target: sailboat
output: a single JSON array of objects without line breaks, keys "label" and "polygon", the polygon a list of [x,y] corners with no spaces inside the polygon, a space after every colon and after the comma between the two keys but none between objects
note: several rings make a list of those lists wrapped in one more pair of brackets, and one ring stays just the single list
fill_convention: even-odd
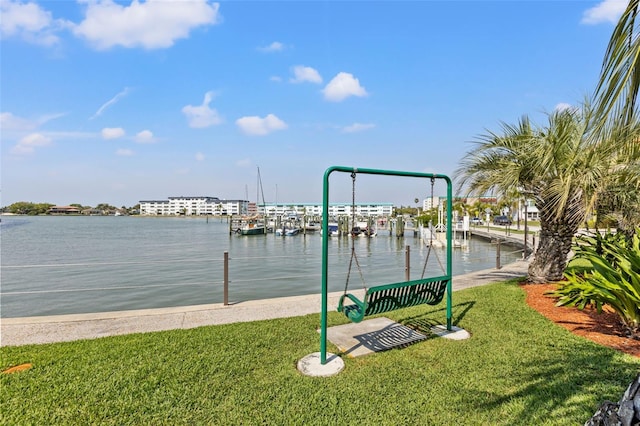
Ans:
[{"label": "sailboat", "polygon": [[[267,233],[267,229],[266,222],[264,215],[262,217],[257,214],[252,216],[243,218],[243,222],[239,230],[240,235],[263,235]],[[264,195],[261,179],[259,167],[257,169],[257,187],[256,204],[257,204],[261,191],[262,193],[262,199],[263,213],[265,208]]]}]

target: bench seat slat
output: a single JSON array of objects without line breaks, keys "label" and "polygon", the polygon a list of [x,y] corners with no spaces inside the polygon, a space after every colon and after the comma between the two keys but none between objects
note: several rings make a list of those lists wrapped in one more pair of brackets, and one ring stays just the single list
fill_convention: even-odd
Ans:
[{"label": "bench seat slat", "polygon": [[441,302],[445,294],[450,277],[445,276],[422,279],[375,286],[367,289],[363,302],[351,305],[341,306],[345,296],[341,298],[338,310],[342,312],[354,322],[359,322],[366,316],[373,315],[407,307],[423,304],[435,305]]}]

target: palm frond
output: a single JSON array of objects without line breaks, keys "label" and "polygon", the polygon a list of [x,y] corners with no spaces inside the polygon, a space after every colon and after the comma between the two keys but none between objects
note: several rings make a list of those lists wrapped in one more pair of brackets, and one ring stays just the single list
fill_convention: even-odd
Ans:
[{"label": "palm frond", "polygon": [[637,17],[640,0],[630,0],[626,9],[619,20],[609,41],[602,67],[600,80],[594,94],[596,116],[599,117],[598,128],[603,127],[605,122],[622,120],[624,122],[630,122],[636,114],[636,101],[640,86],[640,24]]}]

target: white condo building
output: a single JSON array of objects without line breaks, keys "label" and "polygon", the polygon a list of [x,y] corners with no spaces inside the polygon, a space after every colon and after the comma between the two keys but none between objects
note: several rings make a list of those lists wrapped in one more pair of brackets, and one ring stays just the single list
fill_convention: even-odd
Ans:
[{"label": "white condo building", "polygon": [[[271,217],[284,216],[321,216],[323,212],[323,203],[267,203],[260,205],[244,200],[222,200],[216,197],[204,196],[174,196],[164,200],[140,200],[140,215],[162,215],[166,216],[179,215],[210,215],[214,216],[229,215],[243,215],[264,214]],[[391,216],[393,209],[393,203],[355,203],[355,214],[359,216]],[[352,205],[347,203],[329,203],[329,216],[352,215]]]},{"label": "white condo building", "polygon": [[[278,216],[296,215],[319,216],[323,214],[323,203],[265,203],[265,206],[258,205],[258,213],[273,217]],[[359,216],[391,216],[393,209],[393,203],[355,203],[355,214]],[[329,216],[340,216],[352,214],[352,205],[349,203],[329,203]]]},{"label": "white condo building", "polygon": [[235,215],[247,214],[248,206],[249,201],[241,200],[222,200],[216,197],[204,196],[178,196],[171,197],[167,200],[140,200],[140,215]]}]

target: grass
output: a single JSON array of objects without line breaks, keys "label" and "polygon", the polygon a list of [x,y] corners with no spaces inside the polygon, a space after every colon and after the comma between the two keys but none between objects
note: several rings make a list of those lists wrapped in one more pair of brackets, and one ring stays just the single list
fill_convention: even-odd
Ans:
[{"label": "grass", "polygon": [[[432,338],[411,346],[355,359],[345,358],[346,370],[331,378],[304,377],[294,368],[299,359],[319,349],[319,315],[113,337],[77,342],[0,348],[0,369],[31,362],[32,369],[12,374],[0,374],[1,424],[248,424],[337,424],[351,422],[385,425],[414,424],[447,425],[584,424],[604,399],[617,401],[640,368],[640,360],[577,337],[549,321],[526,305],[523,291],[512,281],[460,291],[454,294],[454,323],[470,332],[472,337],[464,342]],[[391,319],[426,330],[430,324],[444,321],[444,305],[433,307],[417,307],[386,314]],[[329,316],[330,326],[346,322],[335,312]]]}]

